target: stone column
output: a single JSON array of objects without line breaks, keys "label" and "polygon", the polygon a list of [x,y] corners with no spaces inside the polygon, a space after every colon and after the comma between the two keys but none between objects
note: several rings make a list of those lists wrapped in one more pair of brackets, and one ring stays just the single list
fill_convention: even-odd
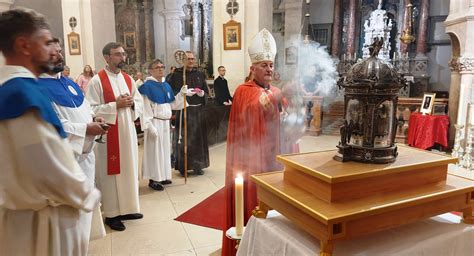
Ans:
[{"label": "stone column", "polygon": [[[285,19],[284,50],[291,46],[296,46],[295,43],[301,40],[301,28],[303,24],[303,1],[299,0],[289,0],[285,1],[284,0]],[[297,65],[295,64],[284,65],[284,77],[294,77],[296,71]],[[280,56],[284,57],[284,52],[282,52]]]},{"label": "stone column", "polygon": [[334,57],[338,57],[339,53],[339,47],[341,39],[341,0],[335,0],[334,5],[333,19],[332,36],[331,51],[331,55]]},{"label": "stone column", "polygon": [[[466,118],[467,110],[467,104],[473,102],[472,97],[473,96],[472,91],[472,85],[474,81],[474,57],[468,56],[459,58],[460,68],[460,75],[459,100],[458,108],[457,121],[458,124],[466,124],[467,122]],[[473,120],[470,121],[474,123]]]},{"label": "stone column", "polygon": [[180,15],[182,15],[182,11],[178,9],[166,9],[161,12],[165,18],[165,25],[166,31],[165,29],[166,54],[165,52],[166,60],[166,65],[170,66],[172,65],[176,65],[176,62],[174,58],[174,52],[180,48],[180,37],[181,20]]},{"label": "stone column", "polygon": [[449,132],[448,147],[451,148],[453,147],[455,136],[455,129],[454,124],[458,124],[458,111],[460,91],[461,73],[460,75],[461,66],[458,58],[453,58],[449,64],[451,71],[451,77],[449,91],[448,113],[450,125],[449,128]]},{"label": "stone column", "polygon": [[348,9],[349,17],[347,31],[347,43],[346,54],[353,56],[353,55],[355,51],[355,43],[356,23],[356,10],[357,0],[349,0],[349,5]]},{"label": "stone column", "polygon": [[421,0],[420,20],[416,42],[417,49],[416,50],[416,55],[414,59],[414,70],[412,70],[413,75],[414,73],[416,86],[413,88],[412,92],[411,97],[421,97],[427,90],[429,82],[428,69],[428,58],[426,55],[427,29],[428,25],[429,9],[429,0]]},{"label": "stone column", "polygon": [[[406,7],[406,3],[407,2],[403,1],[403,21],[401,25],[401,30],[400,37],[402,34],[405,30],[408,23],[409,16]],[[406,53],[408,52],[408,44],[406,44],[400,41],[400,55],[402,56]],[[397,40],[400,40],[400,38],[397,38]]]},{"label": "stone column", "polygon": [[428,27],[429,9],[429,0],[422,0],[421,3],[420,19],[418,33],[416,44],[417,48],[416,47],[417,55],[418,56],[424,56],[426,55],[427,47],[427,31]]},{"label": "stone column", "polygon": [[134,9],[135,11],[135,42],[136,58],[136,62],[139,64],[143,63],[142,62],[141,46],[140,33],[140,8],[139,3],[137,3]]},{"label": "stone column", "polygon": [[147,0],[145,1],[144,2],[144,9],[145,31],[145,52],[146,50],[145,62],[147,62],[151,61],[155,58],[154,49],[154,45],[153,14],[152,16],[153,8],[153,3],[151,0]]}]

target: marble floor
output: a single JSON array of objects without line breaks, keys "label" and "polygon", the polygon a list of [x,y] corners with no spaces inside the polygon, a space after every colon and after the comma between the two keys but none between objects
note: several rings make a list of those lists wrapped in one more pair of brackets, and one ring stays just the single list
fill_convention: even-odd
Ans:
[{"label": "marble floor", "polygon": [[[175,221],[173,219],[189,209],[219,189],[224,186],[226,145],[224,143],[210,147],[210,156],[211,164],[209,168],[205,169],[205,176],[190,176],[186,185],[176,170],[173,174],[173,184],[166,186],[165,191],[155,191],[148,188],[148,181],[140,181],[140,203],[144,219],[125,222],[126,230],[122,232],[113,231],[107,228],[107,235],[103,239],[92,241],[89,248],[89,255],[154,255],[183,256],[220,255],[220,251],[222,235],[221,231]],[[299,144],[301,152],[317,151],[327,149],[334,149],[340,137],[333,136],[322,136],[316,137],[304,136]],[[140,150],[140,160],[143,148],[141,145]]]}]

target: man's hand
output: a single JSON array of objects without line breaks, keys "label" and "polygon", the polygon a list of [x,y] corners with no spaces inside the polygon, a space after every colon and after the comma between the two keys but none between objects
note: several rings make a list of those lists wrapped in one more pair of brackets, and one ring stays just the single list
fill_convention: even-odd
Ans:
[{"label": "man's hand", "polygon": [[93,122],[96,122],[104,124],[105,123],[105,119],[102,117],[96,116],[93,118]]},{"label": "man's hand", "polygon": [[197,88],[195,89],[198,89],[196,94],[200,97],[202,97],[206,94],[205,93],[204,91]]},{"label": "man's hand", "polygon": [[188,85],[183,85],[180,91],[182,93],[180,94],[186,95],[188,91]]},{"label": "man's hand", "polygon": [[103,126],[106,125],[106,126],[108,125],[98,122],[87,123],[86,135],[93,135],[95,136],[105,134],[107,133],[107,129]]},{"label": "man's hand", "polygon": [[123,108],[132,107],[134,103],[133,96],[129,96],[128,94],[123,94],[118,97],[116,101],[117,109]]}]

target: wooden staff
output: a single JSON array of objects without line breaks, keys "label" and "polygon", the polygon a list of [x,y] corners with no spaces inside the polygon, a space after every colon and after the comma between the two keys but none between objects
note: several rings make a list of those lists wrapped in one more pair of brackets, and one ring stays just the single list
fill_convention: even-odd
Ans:
[{"label": "wooden staff", "polygon": [[[184,126],[184,172],[185,184],[187,184],[187,178],[188,174],[187,167],[188,160],[187,153],[187,113],[186,111],[187,107],[187,103],[186,99],[187,93],[185,92],[183,96],[184,98],[184,102],[183,104],[184,108],[183,112]],[[183,88],[186,84],[186,70],[187,58],[186,53],[182,50],[176,50],[174,54],[176,62],[183,65]],[[183,120],[180,120],[180,127],[181,129],[181,121]],[[179,135],[181,134],[181,130],[180,129]]]}]

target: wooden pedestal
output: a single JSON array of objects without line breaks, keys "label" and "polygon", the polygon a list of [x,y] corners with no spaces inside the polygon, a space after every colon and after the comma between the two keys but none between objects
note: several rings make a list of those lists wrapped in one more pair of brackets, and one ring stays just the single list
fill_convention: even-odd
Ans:
[{"label": "wooden pedestal", "polygon": [[321,255],[331,255],[335,241],[348,239],[413,222],[450,211],[459,211],[464,213],[464,222],[474,224],[472,212],[474,204],[474,182],[464,178],[447,174],[447,164],[455,161],[455,159],[437,154],[401,146],[396,163],[382,165],[351,162],[343,163],[333,160],[332,156],[336,154],[336,150],[311,153],[280,156],[279,161],[285,164],[285,171],[253,175],[252,179],[257,185],[257,193],[259,201],[259,210],[255,212],[257,216],[264,217],[269,209],[275,209],[292,221],[301,228],[321,241]]}]

